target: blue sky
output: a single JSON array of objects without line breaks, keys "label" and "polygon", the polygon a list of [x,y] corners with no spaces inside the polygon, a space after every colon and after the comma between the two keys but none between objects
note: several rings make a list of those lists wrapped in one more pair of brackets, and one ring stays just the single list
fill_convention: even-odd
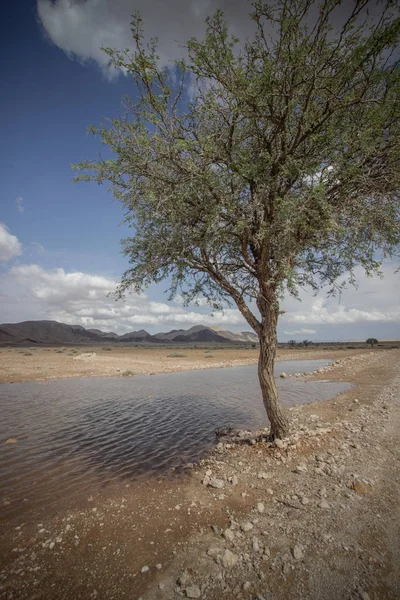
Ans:
[{"label": "blue sky", "polygon": [[[97,155],[102,149],[97,138],[85,135],[88,125],[117,114],[122,94],[136,94],[128,78],[109,74],[105,57],[98,47],[103,44],[124,47],[130,44],[129,16],[136,9],[141,10],[149,34],[159,36],[161,59],[165,64],[182,51],[176,43],[202,33],[204,17],[216,7],[216,3],[177,0],[148,2],[141,0],[89,0],[85,2],[38,0],[8,0],[2,5],[1,32],[2,44],[2,93],[0,97],[1,153],[0,228],[0,322],[46,318],[122,332],[142,328],[157,331],[208,323],[236,330],[249,329],[239,313],[232,309],[211,319],[205,306],[184,308],[178,303],[167,303],[163,285],[153,287],[143,296],[130,296],[125,304],[117,304],[107,296],[128,264],[120,251],[120,238],[127,234],[121,207],[104,187],[84,183],[72,184],[71,164]],[[289,311],[282,319],[279,331],[280,339],[362,339],[366,337],[391,338],[400,337],[399,284],[392,265],[386,265],[384,280],[365,280],[360,271],[360,289],[346,292],[340,302],[304,293],[302,303],[287,299],[283,305]],[[234,30],[243,30],[243,4],[225,1],[221,2]]]}]

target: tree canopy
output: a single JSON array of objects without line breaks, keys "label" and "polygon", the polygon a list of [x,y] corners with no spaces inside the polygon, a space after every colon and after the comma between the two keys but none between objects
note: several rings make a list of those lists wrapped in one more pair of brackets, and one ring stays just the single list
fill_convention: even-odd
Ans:
[{"label": "tree canopy", "polygon": [[[274,347],[280,298],[285,289],[296,295],[299,286],[327,287],[329,293],[335,292],[340,275],[352,280],[355,265],[362,265],[368,274],[378,271],[381,259],[394,254],[400,242],[400,122],[398,45],[400,22],[394,2],[383,3],[380,16],[371,22],[368,15],[369,0],[344,3],[339,0],[278,0],[273,4],[253,3],[251,15],[255,34],[243,43],[231,35],[220,10],[208,19],[205,40],[191,39],[187,45],[188,58],[166,69],[159,68],[156,39],[146,44],[140,16],[131,21],[135,52],[106,49],[112,63],[134,79],[140,98],[124,100],[125,114],[91,129],[109,149],[113,157],[76,165],[83,172],[76,178],[110,183],[113,194],[125,206],[127,222],[133,227],[133,235],[122,242],[130,264],[120,283],[120,294],[130,288],[141,290],[152,282],[171,281],[171,298],[179,290],[189,303],[202,294],[215,307],[228,300],[233,301],[260,338]],[[331,26],[337,12],[343,15],[341,26]]]}]

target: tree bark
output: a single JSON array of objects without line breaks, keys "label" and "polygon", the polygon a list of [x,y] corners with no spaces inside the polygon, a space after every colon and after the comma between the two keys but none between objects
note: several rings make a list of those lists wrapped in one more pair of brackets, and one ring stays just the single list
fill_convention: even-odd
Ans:
[{"label": "tree bark", "polygon": [[288,418],[280,404],[277,388],[274,376],[274,366],[277,344],[277,329],[276,331],[278,312],[276,309],[272,309],[269,314],[263,316],[261,331],[259,335],[260,349],[258,368],[259,379],[262,392],[263,401],[271,426],[270,431],[271,439],[277,438],[282,439],[288,435],[289,431],[289,422]]}]

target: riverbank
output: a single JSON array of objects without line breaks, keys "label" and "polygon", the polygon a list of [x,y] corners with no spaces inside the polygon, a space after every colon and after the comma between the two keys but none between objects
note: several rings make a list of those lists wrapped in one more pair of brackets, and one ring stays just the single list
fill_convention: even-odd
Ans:
[{"label": "riverbank", "polygon": [[399,590],[399,519],[400,380],[396,379],[399,363],[399,351],[364,352],[312,377],[351,381],[357,385],[332,400],[294,407],[290,411],[293,435],[280,448],[261,443],[241,445],[222,442],[211,456],[179,477],[161,478],[137,485],[123,480],[119,487],[88,499],[79,509],[72,511],[61,504],[55,513],[43,515],[39,522],[26,520],[2,526],[0,541],[2,549],[0,597],[69,600],[73,598],[168,600],[183,598],[226,599],[357,598],[374,600],[397,598]]},{"label": "riverbank", "polygon": [[[258,362],[258,349],[250,346],[209,346],[200,347],[115,347],[111,346],[101,347],[30,347],[0,348],[0,383],[11,382],[36,381],[59,378],[78,377],[123,376],[131,377],[137,375],[186,371],[249,365]],[[314,347],[316,348],[278,349],[277,360],[298,360],[331,359],[335,360],[365,353],[367,349],[343,349]],[[373,352],[382,352],[377,349]]]}]

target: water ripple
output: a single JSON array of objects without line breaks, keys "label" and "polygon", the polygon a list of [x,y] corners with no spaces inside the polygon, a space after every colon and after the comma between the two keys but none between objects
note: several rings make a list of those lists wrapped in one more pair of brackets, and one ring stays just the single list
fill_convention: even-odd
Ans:
[{"label": "water ripple", "polygon": [[[44,385],[38,382],[0,385],[2,420],[0,426],[0,454],[1,518],[8,518],[18,513],[51,507],[59,497],[72,501],[81,494],[89,495],[112,481],[133,479],[166,472],[185,461],[196,461],[215,443],[215,430],[221,426],[256,427],[267,425],[266,414],[262,404],[255,366],[128,378],[97,378],[56,380]],[[347,388],[348,384],[277,379],[282,402],[287,405],[329,398]],[[310,371],[327,361],[299,361],[277,364],[278,372]],[[16,438],[17,444],[4,444],[7,438]]]}]

